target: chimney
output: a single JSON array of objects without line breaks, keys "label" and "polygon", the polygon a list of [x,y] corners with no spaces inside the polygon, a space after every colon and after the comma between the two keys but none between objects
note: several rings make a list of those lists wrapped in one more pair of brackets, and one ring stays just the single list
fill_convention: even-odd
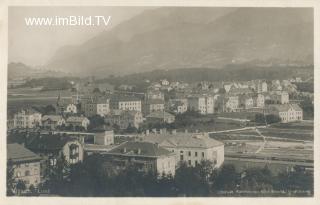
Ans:
[{"label": "chimney", "polygon": [[173,135],[176,135],[177,132],[176,129],[173,129],[172,132]]}]

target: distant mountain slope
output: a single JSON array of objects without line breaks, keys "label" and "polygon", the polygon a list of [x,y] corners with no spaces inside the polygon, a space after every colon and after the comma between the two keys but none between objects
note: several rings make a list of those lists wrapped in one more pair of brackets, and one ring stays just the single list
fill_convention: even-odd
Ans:
[{"label": "distant mountain slope", "polygon": [[148,85],[147,80],[154,82],[158,81],[161,79],[166,79],[170,81],[181,81],[189,83],[193,83],[203,81],[219,82],[220,81],[246,81],[258,79],[272,80],[279,79],[289,79],[293,77],[300,77],[303,79],[307,79],[313,77],[313,66],[307,66],[303,67],[297,66],[287,66],[283,67],[279,66],[270,66],[266,69],[263,67],[252,66],[245,64],[241,65],[228,65],[223,69],[197,68],[191,68],[164,70],[156,70],[140,73],[131,74],[122,76],[115,77],[111,77],[103,79],[98,80],[98,82],[107,82],[112,84],[118,86],[122,84],[137,85],[144,85],[145,89]]},{"label": "distant mountain slope", "polygon": [[103,32],[92,39],[79,46],[69,46],[59,49],[53,58],[48,63],[47,68],[61,70],[67,70],[73,73],[85,75],[107,76],[111,74],[121,75],[159,69],[191,68],[200,67],[220,68],[232,63],[236,64],[258,60],[267,61],[275,61],[283,63],[299,62],[313,64],[313,17],[311,9],[303,8],[222,8],[184,8],[175,7],[171,8],[162,8],[146,11],[127,21],[120,24],[110,31]]},{"label": "distant mountain slope", "polygon": [[43,69],[36,69],[28,66],[22,63],[15,63],[13,62],[8,64],[8,77],[9,81],[10,79],[23,78],[21,79],[29,78],[33,78],[52,77],[61,77],[66,76],[69,74],[59,71],[51,71]]}]

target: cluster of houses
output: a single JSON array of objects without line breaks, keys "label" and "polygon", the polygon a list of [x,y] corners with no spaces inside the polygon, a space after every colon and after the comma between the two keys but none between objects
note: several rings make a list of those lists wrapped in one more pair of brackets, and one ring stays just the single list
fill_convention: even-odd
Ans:
[{"label": "cluster of houses", "polygon": [[[242,82],[221,82],[217,83],[203,82],[192,84],[173,82],[164,79],[159,82],[151,83],[146,92],[139,95],[116,93],[107,93],[96,92],[87,88],[82,90],[82,94],[78,94],[74,95],[69,99],[58,97],[56,105],[56,114],[42,116],[40,113],[32,109],[22,110],[15,114],[11,122],[10,127],[17,128],[33,128],[39,126],[54,129],[58,127],[65,127],[80,128],[86,130],[90,123],[88,118],[98,115],[104,118],[105,122],[111,126],[117,125],[121,129],[126,129],[129,127],[139,128],[143,122],[160,123],[174,123],[176,114],[181,114],[190,111],[195,111],[203,115],[225,112],[257,112],[271,114],[278,116],[282,122],[298,121],[303,119],[303,112],[299,105],[290,102],[289,97],[290,93],[295,92],[296,88],[289,80],[274,80],[268,83],[263,80],[257,80]],[[165,94],[173,90],[175,94],[165,97]]]},{"label": "cluster of houses", "polygon": [[[156,173],[160,175],[165,174],[175,175],[175,171],[181,162],[185,162],[189,166],[196,166],[204,160],[208,160],[212,162],[213,166],[217,168],[223,164],[224,158],[224,144],[209,137],[207,133],[189,133],[185,132],[181,133],[174,131],[168,132],[164,129],[159,130],[147,130],[145,133],[135,136],[134,140],[131,140],[120,143],[115,143],[113,131],[107,131],[95,133],[54,131],[52,132],[29,132],[11,133],[13,137],[7,146],[8,154],[7,158],[14,170],[13,178],[17,182],[23,180],[28,190],[33,185],[36,189],[42,183],[47,180],[48,173],[63,160],[68,164],[75,164],[86,159],[86,157],[94,153],[100,155],[106,165],[112,166],[112,169],[117,171],[125,169],[129,165],[134,165],[139,171]],[[94,137],[93,143],[89,144],[84,140],[88,137]]]},{"label": "cluster of houses", "polygon": [[[147,129],[144,133],[135,135],[132,139],[121,142],[116,142],[113,130],[94,132],[88,129],[91,117],[96,116],[101,116],[105,123],[111,126],[117,125],[120,129],[126,129],[130,127],[139,128],[143,122],[160,123],[174,123],[176,115],[191,111],[195,111],[202,115],[208,115],[223,112],[258,112],[276,115],[284,122],[298,121],[303,119],[303,111],[298,105],[290,102],[289,95],[297,89],[291,81],[282,81],[276,80],[269,82],[262,80],[258,80],[243,82],[202,82],[191,84],[179,82],[172,82],[165,79],[151,83],[145,93],[123,92],[117,93],[113,91],[93,89],[87,86],[77,90],[77,94],[68,99],[59,95],[55,107],[55,113],[44,115],[31,108],[21,110],[14,114],[13,118],[8,121],[8,127],[16,129],[8,129],[8,159],[14,167],[14,177],[16,181],[23,180],[29,188],[32,185],[36,187],[46,180],[47,172],[63,158],[69,164],[75,164],[84,160],[93,153],[101,155],[105,163],[110,164],[117,170],[125,169],[129,163],[133,163],[142,171],[150,171],[160,174],[174,174],[181,161],[190,166],[196,166],[203,160],[210,160],[217,169],[224,163],[224,144],[209,137],[208,133],[190,133],[186,132],[180,133],[175,130],[168,132],[164,129],[151,131]],[[120,86],[122,90],[132,90],[132,86]]]}]

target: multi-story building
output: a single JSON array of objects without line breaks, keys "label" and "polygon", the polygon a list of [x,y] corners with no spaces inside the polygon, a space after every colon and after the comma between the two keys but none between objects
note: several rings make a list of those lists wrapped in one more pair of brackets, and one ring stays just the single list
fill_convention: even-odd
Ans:
[{"label": "multi-story building", "polygon": [[[37,155],[31,151],[27,149],[21,145],[15,143],[13,144],[8,144],[7,147],[7,159],[10,165],[13,169],[13,177],[15,182],[18,182],[20,180],[24,181],[28,190],[31,185],[33,185],[36,189],[41,182],[41,175],[40,164],[41,160],[40,156]],[[14,191],[16,190],[11,190]]]},{"label": "multi-story building", "polygon": [[152,133],[142,136],[142,140],[148,142],[159,144],[159,146],[164,148],[176,154],[176,165],[180,161],[184,161],[190,166],[195,166],[203,160],[207,160],[212,161],[215,167],[219,167],[223,164],[224,160],[224,143],[220,142],[209,137],[207,133],[170,133],[162,132],[162,134],[156,134]]},{"label": "multi-story building", "polygon": [[80,117],[78,116],[71,116],[66,119],[66,126],[81,127],[85,128],[83,129],[87,129],[87,128],[90,123],[89,119],[85,117],[81,116]]},{"label": "multi-story building", "polygon": [[273,103],[280,104],[285,104],[289,103],[289,96],[288,92],[284,91],[277,91],[270,93],[270,99]]},{"label": "multi-story building", "polygon": [[110,102],[111,108],[112,109],[126,110],[137,111],[141,112],[142,110],[141,99],[135,97],[125,96],[119,96],[111,98]]},{"label": "multi-story building", "polygon": [[164,111],[164,104],[165,104],[164,100],[160,99],[151,99],[147,101],[147,114],[154,112],[163,111]]},{"label": "multi-story building", "polygon": [[157,112],[153,112],[146,116],[146,118],[148,122],[163,123],[169,123],[169,124],[174,122],[175,120],[175,116],[167,112],[163,111],[159,111]]},{"label": "multi-story building", "polygon": [[214,99],[212,96],[200,95],[196,96],[194,95],[188,97],[188,106],[189,110],[192,110],[197,111],[201,114],[205,115],[206,114],[213,114],[214,112]]},{"label": "multi-story building", "polygon": [[108,98],[102,97],[98,97],[96,98],[92,98],[86,101],[86,103],[83,103],[83,109],[86,117],[87,116],[91,116],[98,115],[103,116],[107,115],[110,111],[110,101]]},{"label": "multi-story building", "polygon": [[42,118],[42,127],[46,128],[55,129],[60,126],[64,125],[65,124],[65,120],[62,116],[58,115],[44,115]]},{"label": "multi-story building", "polygon": [[223,99],[222,97],[223,102],[222,104],[223,108],[223,112],[235,112],[239,107],[240,102],[239,101],[239,97],[234,95],[226,95],[226,97],[225,95]]},{"label": "multi-story building", "polygon": [[268,106],[267,111],[269,114],[273,114],[277,116],[282,120],[280,121],[286,123],[289,122],[299,121],[303,120],[303,110],[296,104],[274,104]]},{"label": "multi-story building", "polygon": [[141,112],[136,111],[122,110],[112,110],[109,114],[105,116],[105,122],[110,124],[111,125],[118,125],[120,129],[127,129],[129,126],[134,127],[138,129],[140,125],[143,121],[143,117]]},{"label": "multi-story building", "polygon": [[133,165],[138,168],[139,171],[146,172],[150,172],[158,174],[161,176],[163,174],[168,174],[175,175],[176,162],[175,157],[176,154],[163,148],[156,144],[146,142],[130,141],[132,142],[127,142],[120,145],[116,147],[108,152],[103,154],[105,161],[109,163],[112,163],[115,168],[119,170],[125,169],[129,164]]},{"label": "multi-story building", "polygon": [[16,128],[33,128],[41,125],[41,117],[42,117],[41,113],[38,112],[33,109],[29,108],[30,109],[23,109],[14,115],[13,122],[13,127]]}]

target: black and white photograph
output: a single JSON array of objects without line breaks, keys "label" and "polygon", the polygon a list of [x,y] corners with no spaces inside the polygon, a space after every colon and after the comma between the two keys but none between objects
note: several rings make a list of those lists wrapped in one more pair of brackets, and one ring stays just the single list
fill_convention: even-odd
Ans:
[{"label": "black and white photograph", "polygon": [[48,197],[69,198],[121,198],[125,197],[161,199],[169,197],[178,199],[203,198],[210,200],[217,198],[288,198],[313,199],[315,195],[315,177],[317,170],[314,164],[316,146],[314,131],[316,127],[315,120],[315,8],[311,6],[205,6],[165,5],[79,6],[33,5],[27,6],[12,5],[7,7],[7,53],[5,95],[1,93],[6,112],[3,122],[5,129],[3,138],[5,163],[0,169],[5,175],[5,196],[8,200],[28,198],[35,200]]}]

